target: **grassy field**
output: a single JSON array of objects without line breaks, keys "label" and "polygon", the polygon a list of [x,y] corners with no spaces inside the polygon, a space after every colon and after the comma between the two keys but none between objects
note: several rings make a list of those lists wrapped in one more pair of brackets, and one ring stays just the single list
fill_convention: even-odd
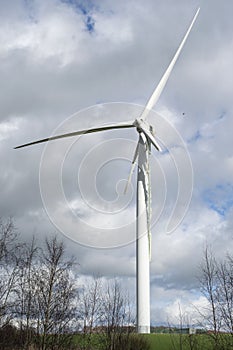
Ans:
[{"label": "grassy field", "polygon": [[[206,335],[191,335],[193,336],[174,334],[151,334],[149,335],[145,335],[149,340],[151,344],[150,350],[211,350],[215,348],[214,344],[213,337]],[[219,341],[222,345],[221,349],[233,349],[233,340],[231,335],[225,335],[227,334],[219,336]]]},{"label": "grassy field", "polygon": [[[175,350],[172,338],[174,337],[167,334],[151,334],[149,335],[145,335],[145,337],[147,337],[151,344],[151,350],[157,350],[155,349],[164,350]],[[175,342],[179,341],[178,340],[178,337],[175,336]]]},{"label": "grassy field", "polygon": [[146,336],[149,340],[151,344],[151,350],[189,350],[195,348],[194,346],[196,345],[198,349],[206,350],[211,348],[210,344],[207,338],[202,336],[192,336],[191,339],[188,335],[168,334],[149,334],[151,335],[146,335]]},{"label": "grassy field", "polygon": [[[190,335],[168,334],[147,334],[149,335],[142,335],[149,340],[150,346],[150,350],[211,350],[215,348],[214,344],[213,337],[205,334],[201,335]],[[79,334],[74,337],[74,343],[82,347],[79,348],[86,349],[88,348],[101,350],[106,348],[106,336],[94,334],[89,337],[85,338]],[[226,349],[228,350],[233,349],[233,337],[227,334],[220,336],[219,341],[223,346],[218,349]]]}]

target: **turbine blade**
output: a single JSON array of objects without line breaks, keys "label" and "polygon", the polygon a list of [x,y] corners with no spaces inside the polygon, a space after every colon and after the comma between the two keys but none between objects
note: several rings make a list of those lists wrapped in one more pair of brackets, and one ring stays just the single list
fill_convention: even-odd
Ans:
[{"label": "turbine blade", "polygon": [[16,149],[17,149],[29,146],[36,144],[45,142],[59,139],[69,137],[77,136],[79,135],[92,133],[109,130],[116,129],[121,129],[134,127],[134,125],[130,123],[125,124],[121,123],[123,124],[118,124],[108,125],[100,127],[87,129],[63,134],[59,135],[53,136],[35,141],[28,143],[15,147],[13,148]]},{"label": "turbine blade", "polygon": [[157,150],[161,152],[162,150],[160,146],[157,142],[152,134],[145,128],[141,125],[140,126],[141,129],[144,133],[149,139],[153,145]]},{"label": "turbine blade", "polygon": [[154,106],[157,102],[165,86],[168,79],[177,60],[183,47],[190,32],[194,24],[200,10],[200,8],[199,7],[186,33],[183,39],[174,56],[168,67],[154,91],[147,103],[140,117],[140,119],[145,119],[147,116],[149,112]]},{"label": "turbine blade", "polygon": [[135,150],[134,155],[132,162],[131,168],[128,178],[124,191],[124,194],[126,194],[128,189],[128,187],[131,182],[132,175],[134,171],[136,163],[137,158],[138,156],[139,142],[138,142]]}]

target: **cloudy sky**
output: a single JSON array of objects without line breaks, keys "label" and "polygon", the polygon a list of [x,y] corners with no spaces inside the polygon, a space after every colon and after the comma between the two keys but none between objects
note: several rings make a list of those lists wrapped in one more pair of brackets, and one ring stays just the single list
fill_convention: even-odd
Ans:
[{"label": "cloudy sky", "polygon": [[[109,278],[118,276],[133,295],[135,288],[135,173],[132,182],[132,187],[125,197],[120,194],[128,174],[137,136],[134,130],[113,131],[100,134],[83,136],[77,140],[52,143],[48,148],[43,144],[18,150],[12,149],[17,145],[48,136],[59,131],[68,131],[117,121],[133,119],[152,92],[170,61],[197,9],[201,7],[199,16],[155,110],[161,117],[151,116],[152,123],[170,123],[172,135],[164,133],[162,142],[169,144],[169,138],[176,133],[182,136],[191,158],[194,178],[192,198],[188,211],[182,223],[170,234],[166,234],[166,225],[176,201],[178,186],[177,170],[169,152],[152,153],[152,179],[153,211],[151,281],[151,317],[154,324],[175,320],[179,305],[191,314],[192,306],[204,303],[197,290],[198,269],[206,244],[210,245],[218,258],[232,250],[233,208],[233,174],[232,132],[233,128],[232,71],[233,53],[232,24],[233,2],[225,0],[163,0],[92,1],[66,0],[0,0],[0,79],[1,83],[0,104],[0,189],[0,217],[5,218],[12,216],[21,235],[28,241],[33,234],[39,238],[61,231],[69,252],[77,257],[80,276],[98,274]],[[184,186],[190,181],[187,174],[182,179]],[[113,240],[114,249],[98,249],[102,246],[110,247]],[[62,185],[61,198],[56,186]],[[69,217],[67,207],[72,213],[73,217]],[[74,219],[76,231],[70,222]],[[67,206],[61,207],[65,198]]]}]

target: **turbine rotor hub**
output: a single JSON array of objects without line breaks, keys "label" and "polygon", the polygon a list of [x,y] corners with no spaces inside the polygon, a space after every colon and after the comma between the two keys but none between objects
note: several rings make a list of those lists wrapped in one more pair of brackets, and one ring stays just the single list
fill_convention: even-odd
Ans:
[{"label": "turbine rotor hub", "polygon": [[137,129],[137,130],[140,134],[141,132],[145,133],[144,130],[149,131],[147,132],[151,133],[154,137],[155,133],[154,127],[147,122],[143,119],[140,118],[138,119],[139,118],[135,119],[134,123],[133,124]]}]

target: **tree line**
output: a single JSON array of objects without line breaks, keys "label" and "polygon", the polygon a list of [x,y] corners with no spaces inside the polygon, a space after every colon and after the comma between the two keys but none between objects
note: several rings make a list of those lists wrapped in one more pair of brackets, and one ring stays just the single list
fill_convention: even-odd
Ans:
[{"label": "tree line", "polygon": [[34,237],[28,244],[21,242],[11,219],[0,222],[0,349],[37,349],[41,350],[50,349],[123,349],[129,348],[142,349],[147,349],[146,340],[131,334],[134,329],[135,318],[130,298],[116,279],[107,281],[102,278],[93,278],[82,285],[78,283],[77,275],[73,272],[78,269],[77,260],[67,257],[64,243],[55,236],[45,239],[42,246],[38,246]]}]

